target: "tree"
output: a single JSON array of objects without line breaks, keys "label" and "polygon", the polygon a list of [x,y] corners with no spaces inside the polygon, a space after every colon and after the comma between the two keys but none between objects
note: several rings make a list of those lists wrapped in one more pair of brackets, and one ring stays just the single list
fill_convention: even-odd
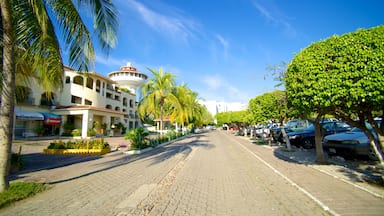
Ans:
[{"label": "tree", "polygon": [[76,6],[72,1],[56,0],[36,1],[14,0],[1,0],[0,4],[1,12],[0,40],[1,60],[1,104],[2,108],[0,112],[1,123],[0,128],[0,193],[8,188],[10,183],[8,179],[13,131],[13,123],[15,92],[15,77],[19,74],[25,73],[39,79],[42,87],[49,91],[56,89],[62,85],[62,77],[64,70],[59,40],[68,48],[69,66],[84,72],[88,70],[94,59],[94,50],[91,35],[81,17],[79,12],[82,8],[94,16],[94,29],[102,49],[107,52],[115,45],[117,28],[117,11],[110,0],[96,0],[82,1]]},{"label": "tree", "polygon": [[178,99],[173,93],[173,89],[175,85],[174,75],[168,72],[163,72],[162,68],[158,71],[147,68],[152,73],[153,77],[143,86],[142,91],[143,98],[139,102],[138,106],[139,114],[142,119],[149,115],[151,115],[156,118],[160,118],[160,130],[163,130],[163,124],[164,112],[167,104],[177,104]]},{"label": "tree", "polygon": [[[372,146],[383,166],[383,157],[382,152],[384,140],[384,124],[378,125],[374,120],[374,114],[379,112],[383,118],[384,104],[384,25],[365,30],[358,30],[352,33],[348,33],[341,36],[333,36],[325,40],[313,43],[296,55],[289,65],[285,78],[288,103],[304,114],[316,113],[317,115],[315,123],[318,123],[322,115],[329,113],[334,114],[353,126],[361,128],[372,141]],[[322,160],[320,153],[322,153],[320,126],[315,124],[316,130],[316,146],[318,159]],[[366,119],[373,127],[375,132],[378,136],[377,141],[373,136],[371,132],[366,128]],[[355,121],[356,117],[360,120]]]}]

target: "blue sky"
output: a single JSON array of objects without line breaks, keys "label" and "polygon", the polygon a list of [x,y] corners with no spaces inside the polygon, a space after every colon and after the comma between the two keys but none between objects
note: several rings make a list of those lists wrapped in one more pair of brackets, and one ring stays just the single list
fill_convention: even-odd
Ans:
[{"label": "blue sky", "polygon": [[276,84],[271,77],[266,75],[272,73],[265,68],[270,65],[278,65],[283,61],[287,63],[302,49],[312,43],[329,37],[335,34],[342,34],[354,31],[360,28],[368,28],[384,24],[384,0],[314,0],[308,1],[296,0],[143,0],[113,0],[119,11],[119,18],[120,22],[117,47],[109,53],[108,57],[97,51],[95,71],[105,75],[130,62],[141,72],[150,75],[147,67],[157,70],[161,67],[166,71],[176,75],[177,84],[185,83],[201,97],[207,101],[232,102],[247,103],[252,98],[274,89]]}]

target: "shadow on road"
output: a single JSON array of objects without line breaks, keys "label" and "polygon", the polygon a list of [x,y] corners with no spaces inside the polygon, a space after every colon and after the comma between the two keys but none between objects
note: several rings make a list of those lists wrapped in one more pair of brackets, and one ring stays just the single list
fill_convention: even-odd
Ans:
[{"label": "shadow on road", "polygon": [[[50,181],[45,183],[52,184],[56,184],[70,181],[101,172],[125,165],[132,162],[140,160],[149,160],[154,161],[149,165],[152,165],[168,159],[180,153],[182,159],[187,157],[192,152],[192,147],[205,148],[211,148],[215,146],[199,139],[205,134],[198,134],[191,137],[187,137],[172,144],[163,147],[155,148],[150,151],[137,155],[128,155],[121,152],[113,152],[103,156],[84,156],[62,155],[49,155],[37,153],[36,154],[24,155],[26,159],[25,162],[27,167],[25,170],[18,172],[11,176],[11,180],[21,179],[26,174],[43,170],[53,169],[90,161],[95,160],[95,163],[90,166],[101,167],[80,175],[56,181]],[[101,158],[106,158],[106,160],[98,161]]]}]

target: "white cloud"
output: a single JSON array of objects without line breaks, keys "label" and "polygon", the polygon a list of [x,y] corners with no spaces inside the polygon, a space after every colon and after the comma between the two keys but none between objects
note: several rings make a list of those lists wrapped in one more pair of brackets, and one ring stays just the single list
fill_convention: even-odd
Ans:
[{"label": "white cloud", "polygon": [[222,52],[224,56],[225,59],[229,58],[228,57],[229,42],[222,36],[220,34],[216,34],[216,37],[220,43],[223,49],[223,52]]},{"label": "white cloud", "polygon": [[169,6],[166,14],[158,12],[153,9],[151,9],[142,3],[135,0],[129,0],[126,2],[130,8],[137,12],[143,20],[149,27],[162,34],[168,36],[172,35],[174,39],[180,39],[186,41],[193,36],[196,31],[197,31],[196,24],[193,20],[189,19],[184,16],[176,9],[172,10]]},{"label": "white cloud", "polygon": [[203,78],[203,82],[207,85],[208,89],[212,90],[216,90],[220,88],[228,86],[228,83],[218,74],[214,74],[216,75],[210,75],[206,76]]},{"label": "white cloud", "polygon": [[119,68],[124,65],[129,61],[125,59],[118,59],[108,56],[110,57],[99,56],[101,55],[96,55],[96,63],[97,63],[105,65]]},{"label": "white cloud", "polygon": [[282,28],[286,34],[293,36],[294,36],[298,35],[296,31],[291,24],[287,21],[288,19],[279,9],[273,2],[269,1],[264,2],[263,0],[253,0],[252,3],[253,5],[262,16],[269,22],[270,22],[275,25]]}]

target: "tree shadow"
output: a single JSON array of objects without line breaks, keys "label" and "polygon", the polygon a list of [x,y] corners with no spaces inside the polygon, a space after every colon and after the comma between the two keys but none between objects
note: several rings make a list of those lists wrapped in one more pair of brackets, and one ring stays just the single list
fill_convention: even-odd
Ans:
[{"label": "tree shadow", "polygon": [[[72,157],[76,158],[78,157],[82,160],[77,160],[74,159],[70,162],[63,164],[57,164],[57,166],[53,165],[49,167],[43,167],[41,164],[37,163],[34,165],[34,169],[25,170],[25,172],[19,172],[14,175],[11,180],[15,180],[19,178],[22,178],[21,174],[24,174],[37,171],[58,168],[78,163],[99,159],[103,157],[110,157],[110,159],[106,161],[95,162],[92,166],[96,167],[100,166],[103,168],[97,168],[94,170],[83,174],[68,178],[60,180],[47,182],[47,184],[56,184],[60,183],[67,182],[78,179],[108,170],[131,163],[135,161],[141,160],[145,161],[148,160],[153,161],[150,166],[160,162],[171,158],[178,154],[182,154],[182,158],[186,157],[192,152],[192,147],[205,148],[210,148],[215,147],[211,144],[208,144],[203,141],[199,140],[200,137],[205,135],[200,134],[196,136],[193,136],[193,140],[186,138],[175,142],[168,145],[156,148],[144,153],[137,155],[128,155],[121,152],[114,153],[110,153],[103,156],[72,156],[66,155],[67,156],[60,159],[69,159]],[[41,154],[35,154],[36,157]],[[45,158],[41,158],[42,161]]]},{"label": "tree shadow", "polygon": [[380,172],[375,172],[369,167],[374,167],[375,162],[364,160],[364,158],[358,157],[351,160],[346,159],[338,157],[329,157],[325,155],[326,159],[325,163],[320,163],[316,161],[316,153],[314,149],[308,150],[298,149],[296,148],[290,151],[285,148],[287,147],[279,147],[274,149],[274,155],[275,157],[288,162],[293,163],[307,165],[338,166],[335,170],[337,172],[343,177],[353,182],[367,182],[373,184],[377,186],[384,186],[383,178],[381,177],[384,173],[382,169],[380,174]]}]

